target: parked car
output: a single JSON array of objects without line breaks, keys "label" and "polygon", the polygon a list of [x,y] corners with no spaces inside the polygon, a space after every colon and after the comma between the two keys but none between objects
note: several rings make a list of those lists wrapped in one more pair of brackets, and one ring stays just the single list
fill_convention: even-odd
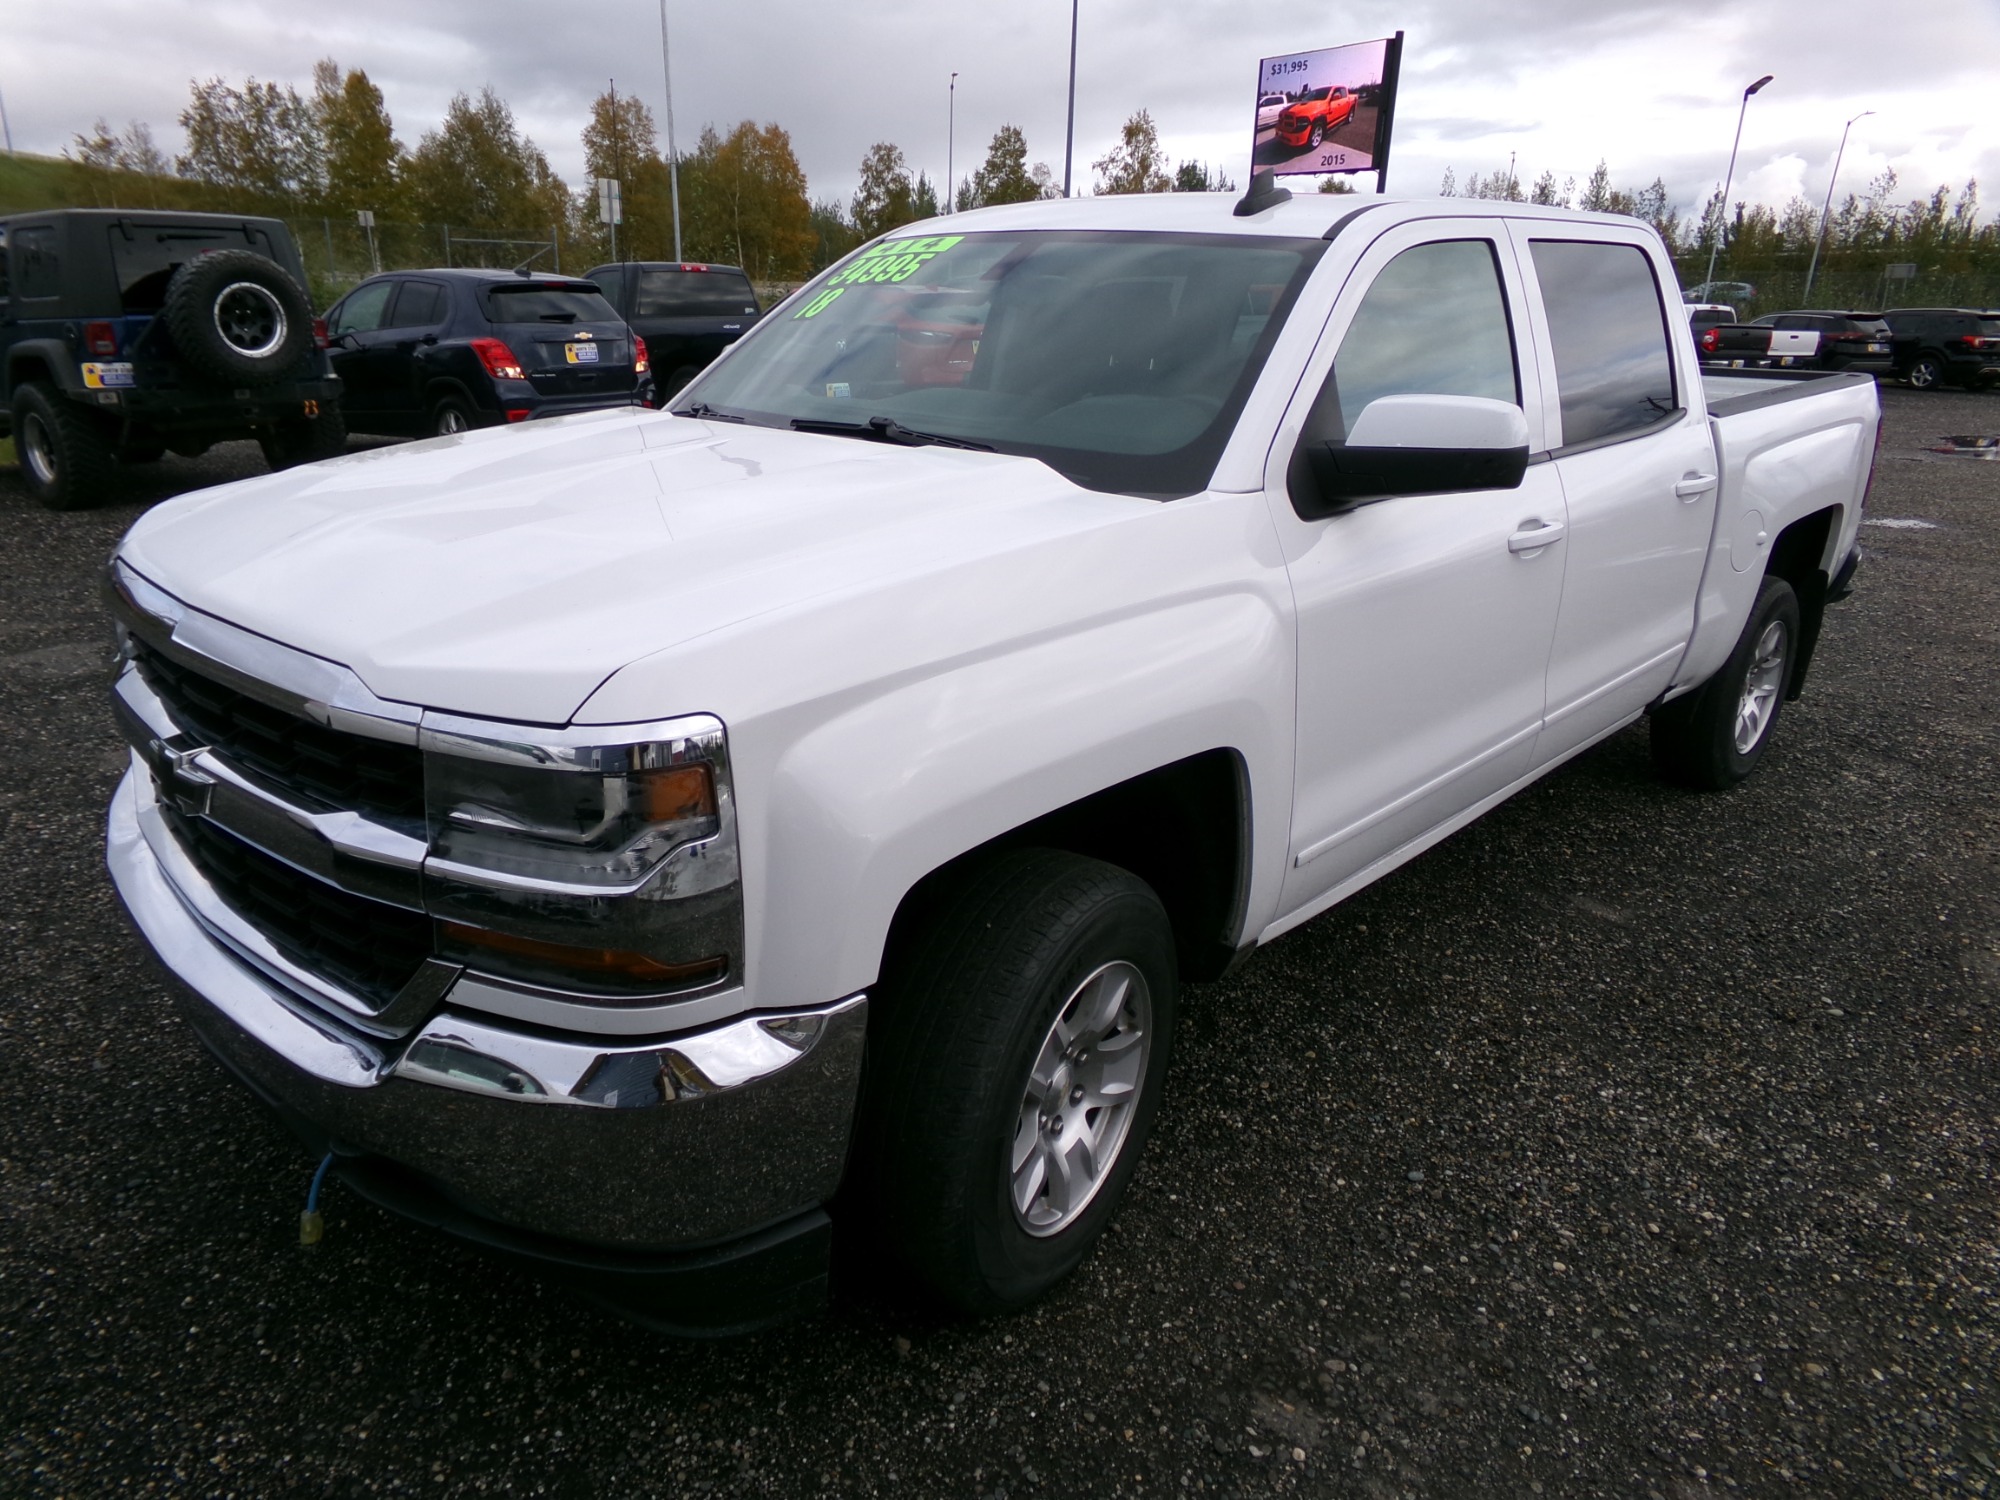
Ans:
[{"label": "parked car", "polygon": [[2000,314],[1991,310],[1891,308],[1884,316],[1893,333],[1895,374],[1922,391],[1952,385],[1968,388],[2000,381]]},{"label": "parked car", "polygon": [[761,314],[757,297],[744,271],[731,265],[627,261],[600,266],[587,273],[617,311],[645,340],[655,368],[655,402],[660,405],[687,384],[700,370],[756,323]]},{"label": "parked car", "polygon": [[1343,87],[1331,86],[1308,91],[1284,107],[1277,117],[1275,132],[1277,140],[1288,146],[1313,148],[1319,146],[1326,135],[1350,118],[1358,104],[1358,98]]},{"label": "parked car", "polygon": [[70,510],[98,498],[115,464],[153,461],[169,450],[192,457],[220,440],[256,439],[274,468],[339,453],[346,445],[339,404],[341,386],[328,367],[306,290],[298,248],[284,222],[272,218],[198,213],[68,209],[0,217],[0,361],[4,361],[6,406],[0,429],[12,432],[26,486],[45,507]]},{"label": "parked car", "polygon": [[1256,129],[1261,130],[1273,127],[1288,101],[1283,93],[1267,93],[1260,96],[1257,102],[1256,117]]},{"label": "parked car", "polygon": [[[1074,1269],[1111,1220],[1162,1107],[1181,981],[1213,978],[1646,714],[1663,774],[1711,790],[1751,775],[1806,677],[1825,608],[1849,590],[1880,413],[1872,379],[1788,371],[1701,373],[1661,239],[1638,221],[1503,201],[1252,195],[1247,218],[1220,195],[1120,196],[985,209],[893,232],[832,268],[693,381],[672,408],[372,456],[338,477],[261,480],[161,503],[133,524],[110,564],[125,660],[113,701],[136,756],[109,810],[109,868],[134,922],[180,983],[191,1025],[355,1192],[482,1244],[540,1260],[602,1297],[645,1295],[658,1322],[717,1330],[770,1322],[822,1296],[833,1242],[974,1313],[1022,1306]],[[963,380],[900,361],[908,327],[980,327]]]},{"label": "parked car", "polygon": [[345,419],[353,431],[398,436],[439,435],[645,401],[650,390],[648,350],[587,279],[458,268],[390,273],[365,280],[327,314],[333,365],[345,384]]},{"label": "parked car", "polygon": [[1797,366],[1831,370],[1847,370],[1881,375],[1890,374],[1894,367],[1890,328],[1880,314],[1864,312],[1802,311],[1768,314],[1753,320],[1752,326],[1769,328],[1784,333],[1813,336],[1813,347],[1807,349],[1801,339],[1796,346],[1769,350],[1777,367]]},{"label": "parked car", "polygon": [[1700,284],[1686,289],[1683,294],[1683,300],[1690,303],[1719,302],[1741,304],[1754,301],[1757,294],[1755,286],[1749,283],[1737,281],[1714,281]]}]

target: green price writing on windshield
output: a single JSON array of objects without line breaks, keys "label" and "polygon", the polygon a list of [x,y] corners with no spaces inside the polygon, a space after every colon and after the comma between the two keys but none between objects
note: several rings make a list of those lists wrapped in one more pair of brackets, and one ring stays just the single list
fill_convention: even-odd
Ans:
[{"label": "green price writing on windshield", "polygon": [[965,237],[958,235],[940,235],[884,241],[872,247],[830,280],[825,288],[795,314],[794,318],[812,318],[836,299],[847,286],[870,283],[901,283],[936,256],[960,242]]}]

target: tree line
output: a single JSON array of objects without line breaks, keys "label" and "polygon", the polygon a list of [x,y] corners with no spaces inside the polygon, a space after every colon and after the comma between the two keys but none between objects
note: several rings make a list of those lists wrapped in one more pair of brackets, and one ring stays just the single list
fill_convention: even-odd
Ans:
[{"label": "tree line", "polygon": [[[442,226],[461,240],[557,237],[587,257],[609,257],[614,236],[599,220],[595,188],[572,191],[492,88],[455,94],[439,124],[410,144],[398,135],[383,94],[365,72],[325,59],[315,65],[309,89],[247,77],[240,86],[216,77],[191,82],[188,104],[178,115],[186,148],[170,160],[144,121],[117,132],[102,118],[65,153],[83,169],[100,201],[207,207],[341,222],[345,235],[362,209],[374,212],[386,235],[393,226]],[[775,123],[744,120],[725,133],[710,123],[669,163],[648,106],[609,87],[593,101],[581,138],[590,176],[620,181],[623,217],[615,242],[622,257],[656,259],[675,255],[674,200],[678,188],[682,257],[741,265],[762,282],[801,280],[875,235],[941,212],[944,193],[892,142],[877,142],[864,153],[853,198],[812,198],[787,130]],[[1199,161],[1169,164],[1150,113],[1142,109],[1128,119],[1111,151],[1094,163],[1096,192],[1233,191],[1234,184]],[[958,210],[1059,196],[1061,190],[1046,162],[1033,161],[1021,128],[1006,123],[995,133],[980,164],[958,184],[950,206]],[[428,238],[409,252],[420,258],[436,252]]]}]

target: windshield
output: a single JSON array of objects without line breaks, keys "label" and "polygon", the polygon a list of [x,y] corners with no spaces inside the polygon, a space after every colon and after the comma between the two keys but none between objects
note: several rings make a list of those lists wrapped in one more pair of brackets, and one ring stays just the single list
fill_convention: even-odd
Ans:
[{"label": "windshield", "polygon": [[618,322],[618,316],[594,285],[583,283],[560,285],[525,283],[518,285],[499,285],[491,288],[487,295],[488,315],[495,323],[570,322]]},{"label": "windshield", "polygon": [[1037,458],[1087,488],[1164,498],[1194,493],[1205,486],[1288,309],[1326,243],[1319,239],[1065,231],[1016,231],[880,241],[799,294],[745,337],[735,352],[690,386],[676,411],[739,417],[763,425],[852,424],[858,437],[883,439],[882,417],[907,438],[933,436]]}]

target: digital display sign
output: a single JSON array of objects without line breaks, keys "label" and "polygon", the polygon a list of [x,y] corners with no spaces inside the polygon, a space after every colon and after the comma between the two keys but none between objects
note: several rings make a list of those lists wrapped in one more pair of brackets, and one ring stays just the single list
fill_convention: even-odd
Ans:
[{"label": "digital display sign", "polygon": [[1277,175],[1317,175],[1371,171],[1378,173],[1378,188],[1385,177],[1402,38],[1399,32],[1394,37],[1262,59],[1259,66],[1252,158],[1252,171],[1267,168]]}]

